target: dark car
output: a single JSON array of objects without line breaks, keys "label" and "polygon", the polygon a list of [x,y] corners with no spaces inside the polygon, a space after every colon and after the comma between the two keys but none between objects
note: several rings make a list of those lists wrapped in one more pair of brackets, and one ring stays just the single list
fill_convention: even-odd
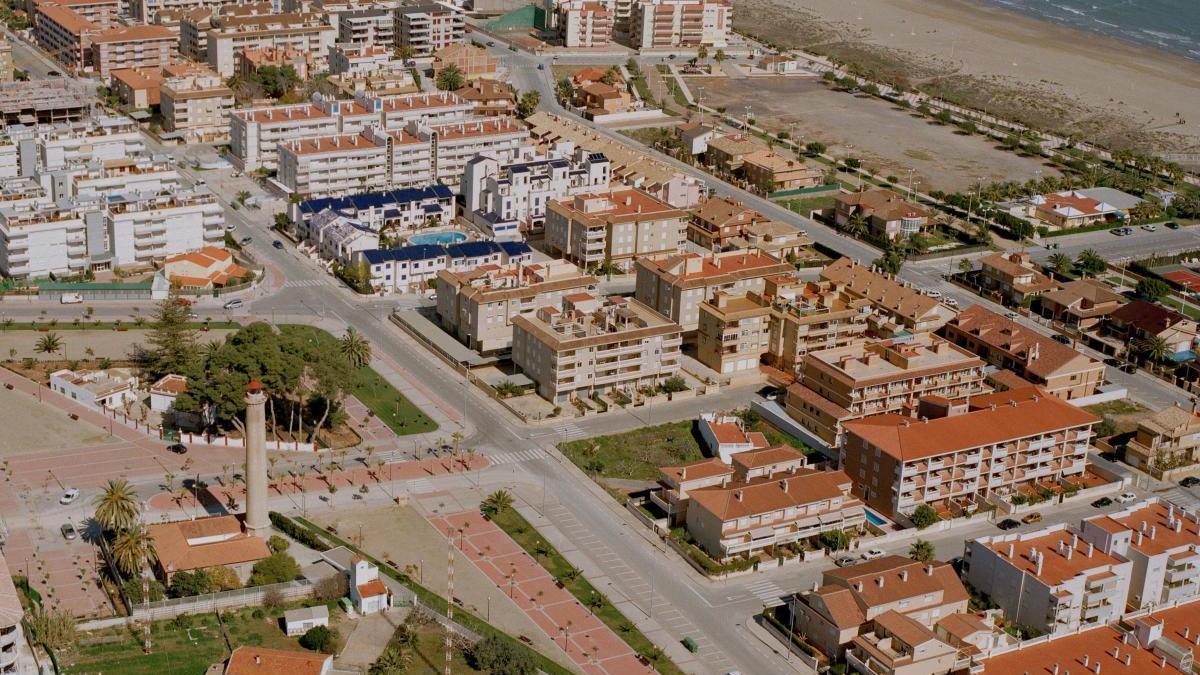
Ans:
[{"label": "dark car", "polygon": [[284,247],[283,241],[279,240],[275,240],[272,244],[274,248],[282,250]]},{"label": "dark car", "polygon": [[538,66],[538,70],[545,70],[545,64],[541,63],[539,63]]},{"label": "dark car", "polygon": [[1138,369],[1136,365],[1131,363],[1126,363],[1120,367],[1120,371],[1130,374],[1136,373]]},{"label": "dark car", "polygon": [[1168,229],[1176,230],[1180,229],[1180,225],[1174,221],[1169,221],[1164,224]]},{"label": "dark car", "polygon": [[180,443],[176,443],[171,445],[166,448],[171,452],[177,454],[187,454],[187,448],[184,444]]},{"label": "dark car", "polygon": [[488,41],[487,44],[488,47],[493,47],[495,46],[495,42],[493,41]]},{"label": "dark car", "polygon": [[1013,519],[1009,518],[1001,521],[996,525],[1002,530],[1009,530],[1014,529],[1020,526],[1019,522]]},{"label": "dark car", "polygon": [[1123,363],[1120,359],[1110,357],[1105,359],[1104,360],[1104,364],[1108,366],[1115,367],[1119,368]]},{"label": "dark car", "polygon": [[1071,345],[1072,341],[1069,337],[1060,334],[1056,334],[1051,337],[1055,341],[1065,345]]},{"label": "dark car", "polygon": [[1107,497],[1103,497],[1099,499],[1092,502],[1091,506],[1098,508],[1106,507],[1111,505],[1113,503],[1111,499]]},{"label": "dark car", "polygon": [[239,242],[240,245],[244,246],[249,245],[252,241],[252,237],[248,236],[242,238]]},{"label": "dark car", "polygon": [[1196,485],[1200,484],[1200,478],[1193,476],[1187,476],[1179,482],[1182,487],[1192,487]]}]

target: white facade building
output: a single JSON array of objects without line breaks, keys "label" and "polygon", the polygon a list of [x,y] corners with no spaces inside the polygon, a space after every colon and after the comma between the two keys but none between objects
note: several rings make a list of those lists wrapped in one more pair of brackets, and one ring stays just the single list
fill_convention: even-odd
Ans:
[{"label": "white facade building", "polygon": [[75,371],[63,369],[50,374],[50,389],[75,401],[93,408],[119,409],[127,402],[137,401],[137,377],[127,370],[121,369],[111,369],[107,371]]}]

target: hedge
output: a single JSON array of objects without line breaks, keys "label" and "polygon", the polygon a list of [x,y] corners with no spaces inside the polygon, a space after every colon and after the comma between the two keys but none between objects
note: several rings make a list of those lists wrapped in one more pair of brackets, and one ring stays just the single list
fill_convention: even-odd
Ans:
[{"label": "hedge", "polygon": [[328,551],[330,547],[325,540],[313,534],[308,528],[298,525],[289,518],[277,512],[271,511],[268,516],[273,526],[299,543],[311,549],[321,552]]}]

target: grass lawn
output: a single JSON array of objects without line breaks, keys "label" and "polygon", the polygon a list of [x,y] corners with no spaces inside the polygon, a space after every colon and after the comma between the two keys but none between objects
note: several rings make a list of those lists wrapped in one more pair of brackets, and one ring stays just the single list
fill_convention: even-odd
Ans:
[{"label": "grass lawn", "polygon": [[[687,463],[705,458],[693,421],[682,421],[638,429],[623,433],[568,442],[559,446],[566,456],[587,472],[608,478],[652,481],[657,479],[659,467]],[[759,420],[750,425],[750,430],[764,433],[772,445],[789,445],[811,456],[815,451],[798,439],[780,431],[764,421]]]},{"label": "grass lawn", "polygon": [[[115,330],[119,324],[110,321],[60,320],[49,320],[37,322],[11,322],[7,318],[4,323],[0,323],[0,331],[35,330],[47,329],[54,331],[81,330]],[[214,329],[241,329],[241,324],[229,321],[212,321],[210,322],[193,322],[188,325],[192,328],[198,330],[205,328]],[[146,321],[139,325],[134,321],[120,321],[119,327],[130,330],[149,330],[155,328],[155,323]]]},{"label": "grass lawn", "polygon": [[[211,664],[227,659],[229,654],[216,614],[201,614],[190,617],[190,627],[175,624],[173,620],[151,623],[151,654],[144,654],[142,648],[142,631],[121,627],[82,636],[75,649],[58,654],[63,673],[120,673],[124,675],[160,675],[167,672],[176,675],[202,675]],[[245,645],[262,646],[275,649],[302,651],[297,638],[285,636],[278,622],[283,610],[267,611],[263,617],[254,619],[255,608],[244,608],[221,616],[228,639],[234,648]],[[332,624],[336,627],[342,614],[338,608],[331,611]]]},{"label": "grass lawn", "polygon": [[[441,675],[444,671],[444,639],[445,633],[440,624],[435,622],[419,626],[416,630],[417,640],[411,663],[405,673],[407,675]],[[452,656],[452,664],[451,669],[453,673],[476,673],[483,672],[471,667],[462,651],[455,650]],[[397,635],[401,632],[398,628]]]},{"label": "grass lawn", "polygon": [[1134,401],[1127,399],[1119,400],[1086,406],[1084,409],[1103,418],[1111,423],[1116,434],[1123,434],[1132,432],[1137,429],[1139,422],[1150,414],[1150,409]]},{"label": "grass lawn", "polygon": [[834,195],[823,196],[795,199],[788,199],[780,202],[781,205],[790,210],[803,215],[807,216],[813,211],[822,210],[834,207]]},{"label": "grass lawn", "polygon": [[[356,397],[390,427],[397,435],[406,435],[430,432],[437,429],[438,425],[369,366],[363,366],[354,373],[350,394]],[[337,339],[326,331],[310,326],[286,325],[280,327],[281,331],[306,334],[311,339],[327,344],[329,349],[338,350]]]},{"label": "grass lawn", "polygon": [[[657,672],[667,675],[683,672],[668,658],[617,609],[608,599],[580,574],[571,579],[567,577],[574,568],[552,545],[544,541],[536,529],[531,525],[512,507],[492,517],[493,522],[502,529],[519,545],[545,568],[550,574],[563,583],[565,588],[580,602],[589,607],[595,616],[611,629],[637,653],[649,657],[657,656],[658,660],[654,662]],[[593,608],[589,603],[595,596],[603,600],[599,606]],[[545,555],[539,555],[539,549],[545,551]]]}]

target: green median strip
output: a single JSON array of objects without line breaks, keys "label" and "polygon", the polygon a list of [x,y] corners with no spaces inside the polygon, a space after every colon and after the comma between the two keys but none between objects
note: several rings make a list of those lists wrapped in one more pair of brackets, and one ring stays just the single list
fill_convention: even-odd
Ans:
[{"label": "green median strip", "polygon": [[658,672],[667,675],[682,675],[683,671],[658,648],[599,591],[594,587],[550,544],[540,537],[536,529],[513,508],[507,508],[491,516],[492,521],[537,561],[581,603],[640,655],[650,660]]}]

